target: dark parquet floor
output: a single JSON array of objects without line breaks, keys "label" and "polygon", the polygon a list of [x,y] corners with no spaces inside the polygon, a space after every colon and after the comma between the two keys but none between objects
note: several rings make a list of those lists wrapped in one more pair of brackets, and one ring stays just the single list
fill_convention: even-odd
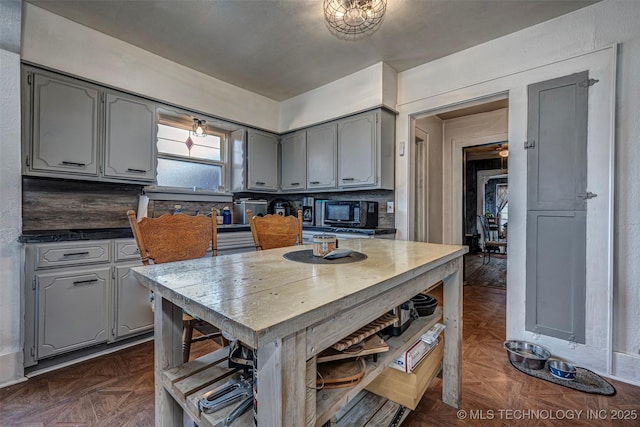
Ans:
[{"label": "dark parquet floor", "polygon": [[[505,335],[506,291],[497,287],[468,285],[464,288],[463,364],[461,413],[441,402],[441,382],[437,378],[427,391],[419,405],[403,424],[408,427],[466,425],[475,426],[640,426],[640,388],[611,380],[618,393],[611,397],[598,396],[575,391],[522,374],[511,367],[502,348]],[[154,411],[153,344],[149,342],[105,356],[33,377],[25,382],[0,390],[0,426],[5,427],[153,427]],[[197,357],[211,350],[210,343],[196,343],[191,356]],[[636,419],[614,420],[615,415],[632,417],[634,412]],[[538,417],[531,415],[536,410],[548,412],[538,412]],[[441,300],[441,291],[433,294]]]}]

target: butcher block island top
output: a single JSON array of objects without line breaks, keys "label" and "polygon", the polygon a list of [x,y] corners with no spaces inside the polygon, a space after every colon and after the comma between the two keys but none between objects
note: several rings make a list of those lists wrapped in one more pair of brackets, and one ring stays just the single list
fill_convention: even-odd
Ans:
[{"label": "butcher block island top", "polygon": [[[443,402],[458,407],[461,390],[462,255],[468,251],[466,246],[432,244],[395,240],[371,239],[340,240],[340,247],[367,254],[367,258],[358,262],[335,264],[308,264],[284,259],[283,255],[288,252],[311,249],[310,245],[267,250],[132,268],[140,282],[155,292],[156,426],[182,425],[182,409],[186,410],[201,426],[222,423],[233,407],[213,417],[201,418],[197,408],[197,399],[211,382],[185,391],[178,385],[187,381],[187,375],[207,369],[222,369],[213,355],[208,362],[194,362],[181,366],[182,309],[222,329],[255,350],[257,364],[254,413],[248,411],[233,425],[252,425],[255,419],[259,426],[306,426],[322,425],[378,375],[385,368],[381,363],[368,365],[366,375],[357,386],[328,392],[316,390],[316,355],[331,345],[438,282],[443,281],[445,337],[443,364]],[[398,355],[412,343],[405,340],[418,336],[438,319],[414,325],[390,345],[391,356]]]}]

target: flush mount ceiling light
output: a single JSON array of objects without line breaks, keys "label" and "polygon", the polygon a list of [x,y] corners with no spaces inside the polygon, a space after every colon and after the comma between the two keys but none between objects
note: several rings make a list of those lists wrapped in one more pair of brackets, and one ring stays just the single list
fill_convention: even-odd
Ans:
[{"label": "flush mount ceiling light", "polygon": [[193,136],[202,137],[206,136],[205,124],[206,122],[205,120],[201,120],[196,118],[193,119],[194,122],[192,130]]},{"label": "flush mount ceiling light", "polygon": [[326,24],[334,35],[339,38],[349,40],[354,40],[362,38],[376,31],[379,27],[383,19],[386,9],[386,0],[324,0],[324,12]]}]

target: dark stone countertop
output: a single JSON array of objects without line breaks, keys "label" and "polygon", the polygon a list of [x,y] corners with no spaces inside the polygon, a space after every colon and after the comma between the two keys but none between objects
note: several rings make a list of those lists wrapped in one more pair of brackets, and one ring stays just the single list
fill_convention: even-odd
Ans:
[{"label": "dark stone countertop", "polygon": [[[17,240],[22,243],[39,243],[90,240],[98,240],[128,238],[133,238],[132,230],[128,227],[121,228],[79,229],[42,230],[26,231]],[[396,230],[389,228],[368,229],[356,228],[322,227],[308,226],[304,226],[302,231],[311,231],[325,233],[349,233],[369,235],[394,234]],[[217,231],[221,233],[244,231],[250,231],[249,225],[237,224],[231,225],[217,225]]]}]

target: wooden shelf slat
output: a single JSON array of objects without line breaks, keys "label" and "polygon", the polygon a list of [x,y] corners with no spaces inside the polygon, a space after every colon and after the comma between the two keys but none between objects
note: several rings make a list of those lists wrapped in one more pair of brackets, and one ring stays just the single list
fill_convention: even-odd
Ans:
[{"label": "wooden shelf slat", "polygon": [[[229,348],[222,348],[199,358],[171,369],[166,370],[163,374],[163,383],[164,387],[180,405],[185,412],[201,427],[220,427],[224,425],[227,417],[237,405],[237,403],[210,414],[200,413],[198,403],[200,396],[206,392],[216,388],[234,376],[239,377],[240,373],[237,369],[229,368],[227,364]],[[253,410],[248,410],[243,415],[234,421],[233,426],[253,426]]]},{"label": "wooden shelf slat", "polygon": [[389,346],[389,352],[378,354],[378,362],[367,361],[367,369],[366,373],[360,382],[351,388],[339,389],[318,390],[316,394],[316,426],[322,426],[328,421],[337,413],[339,409],[353,399],[376,377],[392,362],[404,352],[409,347],[413,344],[430,328],[442,319],[443,310],[439,306],[432,315],[414,320],[405,332],[399,336],[390,338],[386,341]]}]

